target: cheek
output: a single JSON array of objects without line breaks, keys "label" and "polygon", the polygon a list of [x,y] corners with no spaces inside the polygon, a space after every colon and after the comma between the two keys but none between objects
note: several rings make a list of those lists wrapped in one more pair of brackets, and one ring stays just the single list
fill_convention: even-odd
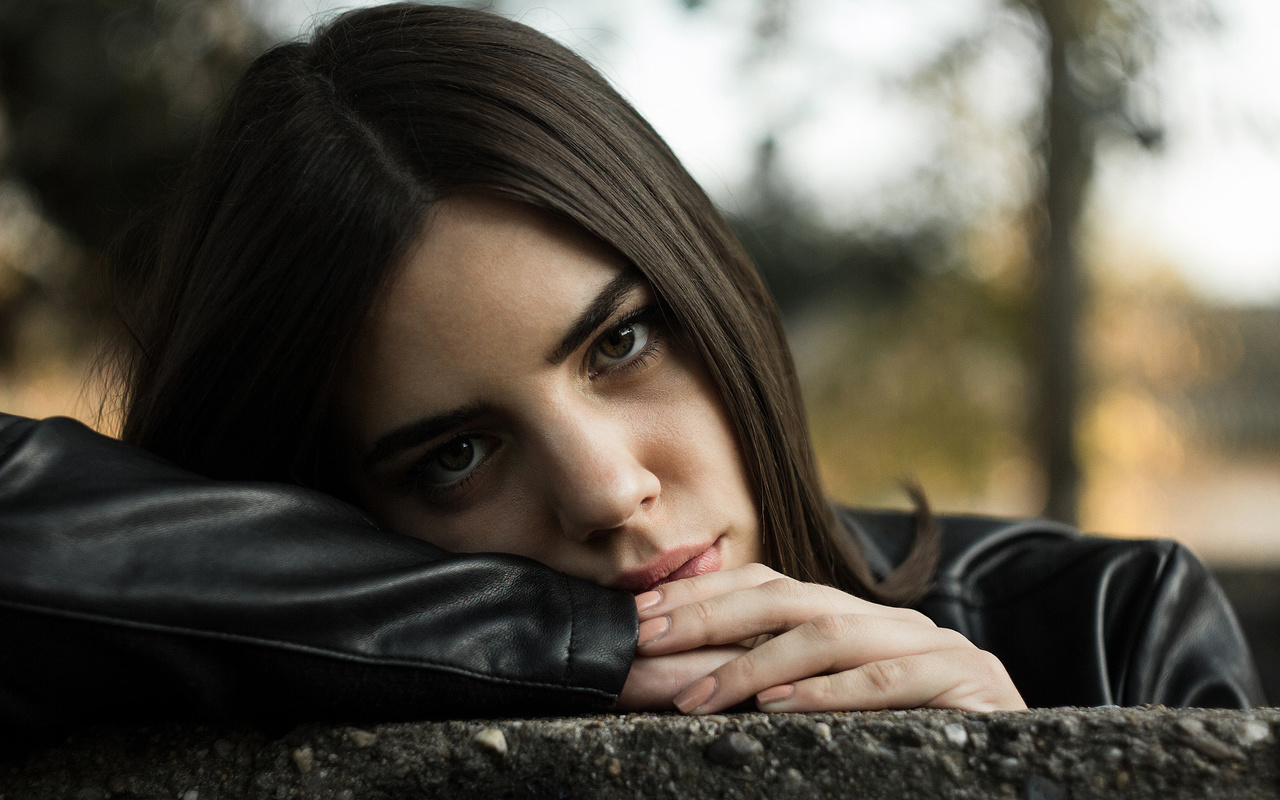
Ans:
[{"label": "cheek", "polygon": [[715,481],[717,477],[734,471],[737,460],[736,447],[731,437],[726,437],[718,410],[702,396],[682,397],[679,402],[666,404],[654,410],[638,434],[644,441],[650,467],[661,472],[660,477],[679,480],[695,485]]},{"label": "cheek", "polygon": [[649,463],[672,489],[696,491],[702,501],[735,513],[741,523],[756,531],[755,494],[732,421],[720,400],[718,392],[696,359],[682,355],[677,360],[677,379],[672,382],[666,396],[649,405],[641,435],[646,438]]}]

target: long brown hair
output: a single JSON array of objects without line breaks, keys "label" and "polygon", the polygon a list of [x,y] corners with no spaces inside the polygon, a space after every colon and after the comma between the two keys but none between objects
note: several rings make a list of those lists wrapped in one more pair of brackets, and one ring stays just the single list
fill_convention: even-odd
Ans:
[{"label": "long brown hair", "polygon": [[836,584],[881,601],[904,603],[922,594],[935,566],[936,536],[925,512],[912,554],[898,571],[878,584],[860,551],[838,527],[818,479],[797,381],[779,317],[762,281],[721,215],[653,129],[581,58],[533,29],[489,13],[406,3],[348,12],[316,32],[310,42],[281,45],[258,58],[241,80],[181,186],[156,246],[144,262],[129,322],[139,346],[127,357],[124,438],[210,477],[295,481],[342,494],[333,458],[337,437],[330,410],[340,363],[433,202],[450,195],[487,192],[560,214],[615,249],[646,276],[661,304],[703,360],[734,422],[759,502],[769,565],[798,579]]}]

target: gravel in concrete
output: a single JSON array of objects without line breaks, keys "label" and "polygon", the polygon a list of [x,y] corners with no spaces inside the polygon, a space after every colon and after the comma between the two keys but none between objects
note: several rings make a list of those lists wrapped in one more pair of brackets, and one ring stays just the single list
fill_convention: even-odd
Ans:
[{"label": "gravel in concrete", "polygon": [[753,713],[702,717],[656,714],[391,724],[368,727],[305,725],[280,735],[199,725],[87,729],[52,748],[0,753],[0,800],[84,799],[154,800],[241,798],[344,800],[407,800],[411,798],[775,798],[1007,798],[1011,800],[1066,800],[1070,798],[1280,798],[1280,711],[1179,710],[1148,708],[1061,709],[985,714],[942,711],[905,711],[801,715]]}]

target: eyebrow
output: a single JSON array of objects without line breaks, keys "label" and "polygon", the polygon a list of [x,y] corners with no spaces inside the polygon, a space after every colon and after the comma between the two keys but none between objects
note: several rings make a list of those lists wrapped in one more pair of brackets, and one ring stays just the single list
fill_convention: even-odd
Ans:
[{"label": "eyebrow", "polygon": [[641,282],[642,278],[637,270],[627,270],[610,281],[572,325],[547,359],[552,365],[558,365],[582,345],[591,334],[615,312],[630,291]]},{"label": "eyebrow", "polygon": [[[366,471],[406,451],[438,437],[452,429],[492,412],[492,406],[477,403],[409,423],[379,437],[361,463]],[[627,270],[610,281],[585,310],[573,323],[547,359],[554,365],[561,363],[573,352],[606,320],[615,312],[627,295],[643,279],[636,270]]]},{"label": "eyebrow", "polygon": [[487,404],[475,404],[468,406],[408,423],[380,437],[362,461],[363,468],[367,470],[406,451],[433,439],[455,428],[493,411]]}]

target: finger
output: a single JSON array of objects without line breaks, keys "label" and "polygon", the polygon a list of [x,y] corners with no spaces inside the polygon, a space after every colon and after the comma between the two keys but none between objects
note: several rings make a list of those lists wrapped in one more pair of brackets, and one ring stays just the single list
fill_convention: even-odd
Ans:
[{"label": "finger", "polygon": [[669,609],[700,600],[753,586],[782,577],[779,573],[760,563],[752,563],[738,568],[711,573],[671,582],[636,596],[637,610],[641,620],[664,613]]},{"label": "finger", "polygon": [[706,648],[653,658],[637,656],[634,660],[616,704],[617,710],[672,710],[674,698],[691,683],[747,652],[744,647],[724,647]]},{"label": "finger", "polygon": [[879,617],[933,629],[934,623],[917,611],[874,604],[827,586],[799,582],[788,578],[776,578],[755,586],[687,603],[671,609],[664,614],[646,619],[639,625],[638,652],[647,655],[656,655],[707,646],[740,642],[765,634],[777,634],[793,629],[819,616],[862,615]]},{"label": "finger", "polygon": [[868,615],[827,616],[815,618],[771,640],[716,669],[696,690],[692,687],[676,699],[676,706],[687,713],[712,713],[734,705],[770,688],[822,674],[848,670],[879,660],[956,648],[977,649],[960,634],[950,629],[912,624]]},{"label": "finger", "polygon": [[800,712],[850,710],[877,710],[928,707],[961,709],[971,711],[1018,710],[1027,708],[999,660],[988,652],[970,647],[950,649],[873,661],[857,668],[828,675],[821,675],[794,682],[788,692],[786,686],[773,687],[757,696],[761,709],[771,712]]}]

